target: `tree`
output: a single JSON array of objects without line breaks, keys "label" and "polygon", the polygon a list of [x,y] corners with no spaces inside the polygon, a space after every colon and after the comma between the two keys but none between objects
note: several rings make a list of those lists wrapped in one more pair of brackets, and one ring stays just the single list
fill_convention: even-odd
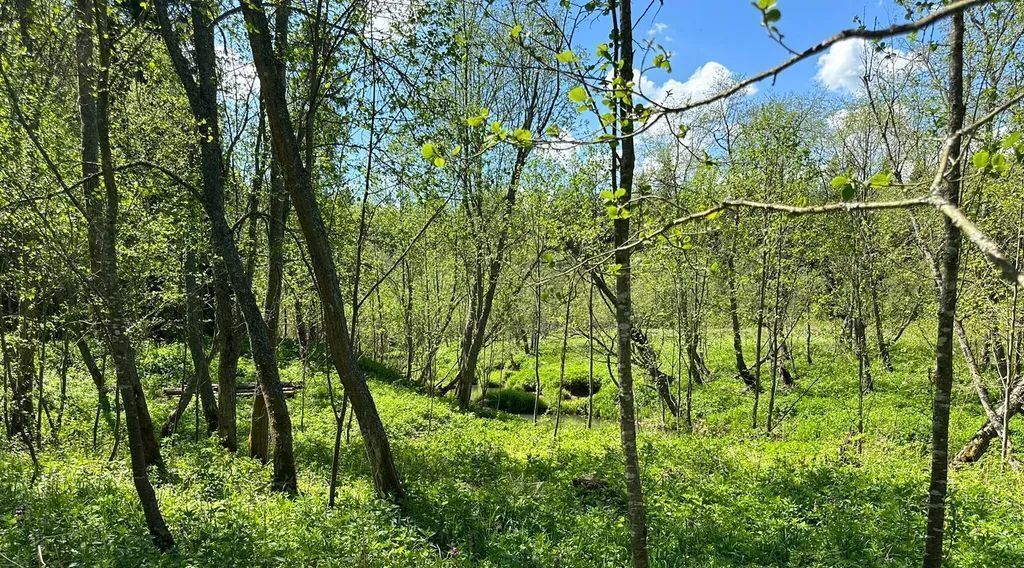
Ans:
[{"label": "tree", "polygon": [[[247,26],[247,34],[265,102],[275,156],[280,162],[291,199],[309,254],[325,318],[324,325],[331,356],[360,427],[373,474],[375,486],[380,493],[394,497],[401,497],[403,493],[387,437],[369,389],[354,357],[347,327],[338,275],[322,218],[315,200],[307,167],[303,162],[298,141],[295,135],[284,94],[284,76],[273,47],[266,15],[260,2],[246,2],[241,5]],[[277,409],[269,409],[273,421]]]},{"label": "tree", "polygon": [[[201,157],[203,186],[201,202],[211,224],[212,238],[216,253],[223,264],[246,325],[250,340],[250,348],[257,369],[260,391],[266,404],[274,450],[274,488],[292,495],[297,492],[296,470],[292,444],[291,422],[278,371],[275,351],[271,342],[269,329],[252,291],[252,283],[246,272],[224,210],[224,168],[222,155],[216,94],[213,22],[205,5],[198,3],[191,5],[195,64],[195,75],[185,57],[169,16],[167,0],[160,0],[156,5],[161,34],[188,99],[197,126]],[[221,323],[227,318],[230,308],[222,297],[220,303]],[[229,446],[234,444],[230,430],[225,441]],[[232,348],[226,345],[223,350]]]},{"label": "tree", "polygon": [[[126,334],[122,302],[118,281],[115,242],[118,195],[106,132],[108,106],[106,81],[97,81],[97,74],[104,77],[109,71],[109,51],[111,38],[107,24],[108,8],[102,1],[80,0],[77,5],[77,28],[78,98],[81,122],[83,188],[89,229],[89,248],[93,273],[90,279],[97,296],[96,303],[107,343],[115,364],[118,391],[124,406],[133,481],[141,503],[151,538],[159,549],[168,550],[174,546],[174,540],[165,523],[147,473],[147,466],[162,464],[137,369],[135,351]],[[98,63],[94,53],[96,38],[100,45],[100,58]],[[99,181],[102,176],[105,192],[100,192]],[[104,94],[97,100],[97,92]]]},{"label": "tree", "polygon": [[[962,230],[949,218],[944,220],[943,241],[940,258],[940,279],[938,325],[936,344],[935,385],[933,405],[931,465],[928,499],[928,521],[923,565],[927,568],[939,568],[943,562],[943,550],[945,507],[948,479],[949,410],[953,377],[953,328],[956,315],[958,277]],[[948,97],[950,106],[948,126],[949,138],[939,166],[944,172],[944,198],[954,205],[959,205],[962,168],[961,151],[962,129],[964,125],[964,14],[960,12],[952,16],[949,37],[950,44]]]}]

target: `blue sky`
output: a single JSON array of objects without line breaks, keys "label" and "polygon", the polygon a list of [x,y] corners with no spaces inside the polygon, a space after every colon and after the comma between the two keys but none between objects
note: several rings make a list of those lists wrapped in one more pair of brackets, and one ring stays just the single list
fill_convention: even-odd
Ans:
[{"label": "blue sky", "polygon": [[[685,83],[698,70],[710,62],[715,62],[737,75],[748,76],[771,67],[787,58],[790,54],[769,38],[760,23],[760,15],[749,0],[664,0],[664,5],[657,11],[657,4],[636,27],[635,38],[652,37],[672,53],[672,74],[654,70],[647,77],[655,87],[660,87],[669,79]],[[799,51],[820,41],[840,30],[856,26],[853,18],[860,17],[869,27],[884,26],[905,20],[905,11],[890,0],[779,0],[778,5],[783,15],[777,25],[790,46]],[[812,58],[788,70],[779,77],[774,87],[767,81],[758,85],[759,93],[778,93],[801,92],[828,87],[841,93],[845,77],[849,78],[856,70],[846,68],[856,64],[857,52],[848,46],[828,58],[831,81],[816,81],[820,58]],[[606,31],[595,29],[583,37],[594,44],[607,40]],[[648,3],[634,0],[634,13],[637,17]]]}]

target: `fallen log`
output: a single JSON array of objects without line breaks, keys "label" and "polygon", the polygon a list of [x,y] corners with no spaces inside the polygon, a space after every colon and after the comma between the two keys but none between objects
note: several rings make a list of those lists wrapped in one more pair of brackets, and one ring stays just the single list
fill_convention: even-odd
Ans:
[{"label": "fallen log", "polygon": [[[236,396],[254,396],[257,387],[256,383],[238,383],[236,386]],[[303,389],[302,383],[282,382],[282,389],[287,398],[295,397],[296,392]],[[165,388],[161,390],[164,397],[172,397],[184,395],[184,389],[180,387],[175,387],[171,388]],[[212,384],[215,393],[218,389],[218,384]]]}]

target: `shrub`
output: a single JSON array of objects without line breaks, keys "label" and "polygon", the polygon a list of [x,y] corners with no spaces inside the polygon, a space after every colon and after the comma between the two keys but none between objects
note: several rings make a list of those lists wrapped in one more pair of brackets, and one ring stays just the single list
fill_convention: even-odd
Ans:
[{"label": "shrub", "polygon": [[[157,344],[152,348],[139,350],[138,365],[140,374],[145,377],[158,377],[162,386],[173,384],[179,381],[182,373],[183,365],[191,369],[191,359],[183,364],[183,354],[180,344],[162,345]],[[108,367],[112,364],[108,362]]]},{"label": "shrub", "polygon": [[[535,398],[534,394],[518,389],[510,388],[502,389],[488,390],[485,396],[481,402],[487,407],[507,412],[519,414],[532,414],[535,402]],[[542,397],[538,402],[538,412],[543,413],[547,411],[548,406]]]},{"label": "shrub", "polygon": [[389,367],[385,364],[365,356],[359,358],[358,363],[363,372],[378,380],[388,383],[397,383],[404,382],[405,378],[403,374]]}]

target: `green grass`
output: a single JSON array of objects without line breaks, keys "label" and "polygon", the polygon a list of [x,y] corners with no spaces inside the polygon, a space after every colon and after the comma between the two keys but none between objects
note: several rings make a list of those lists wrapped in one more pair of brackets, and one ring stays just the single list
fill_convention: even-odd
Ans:
[{"label": "green grass", "polygon": [[[551,411],[535,427],[528,416],[461,414],[446,400],[433,400],[399,383],[370,381],[409,495],[403,509],[375,499],[357,426],[342,447],[338,507],[327,509],[326,496],[334,431],[324,374],[311,374],[304,395],[291,400],[301,495],[292,501],[269,492],[270,468],[220,450],[212,440],[193,441],[192,414],[163,449],[171,472],[157,484],[158,497],[179,546],[172,556],[159,556],[148,543],[123,450],[115,461],[107,462],[112,439],[101,422],[100,448],[90,449],[94,397],[89,380],[78,368],[71,373],[71,399],[59,445],[42,452],[43,473],[33,486],[29,457],[11,446],[0,450],[0,564],[33,566],[39,545],[49,566],[494,566],[622,566],[628,562],[621,456],[615,414],[615,390],[601,358],[596,367],[604,382],[595,399],[596,426],[588,431],[582,419],[565,419],[555,441]],[[680,567],[803,566],[917,566],[923,545],[930,417],[928,325],[911,329],[893,351],[894,373],[875,369],[877,390],[866,398],[866,432],[861,453],[854,447],[857,402],[854,361],[826,327],[817,331],[813,366],[798,359],[796,387],[779,391],[777,409],[793,408],[771,437],[762,432],[767,396],[762,397],[758,431],[750,428],[752,397],[732,375],[729,336],[716,331],[708,345],[714,380],[693,391],[694,434],[676,432],[648,387],[637,387],[642,411],[639,445],[654,565]],[[1024,566],[1024,474],[1001,470],[995,453],[975,466],[952,471],[947,547],[953,567]],[[141,353],[155,421],[162,423],[173,402],[156,396],[157,387],[179,381],[180,351],[162,348]],[[965,375],[959,373],[951,420],[951,446],[956,450],[983,420]],[[558,378],[557,341],[542,344],[542,384],[552,405]],[[533,379],[532,360],[519,357],[522,367],[503,376],[508,389]],[[582,475],[607,480],[608,488],[595,492],[577,490],[571,481]],[[585,344],[572,343],[571,369],[587,368]],[[564,412],[585,414],[586,396],[563,401]],[[250,400],[239,401],[240,441],[245,439]],[[284,380],[299,381],[302,366],[292,360],[282,370]]]}]

